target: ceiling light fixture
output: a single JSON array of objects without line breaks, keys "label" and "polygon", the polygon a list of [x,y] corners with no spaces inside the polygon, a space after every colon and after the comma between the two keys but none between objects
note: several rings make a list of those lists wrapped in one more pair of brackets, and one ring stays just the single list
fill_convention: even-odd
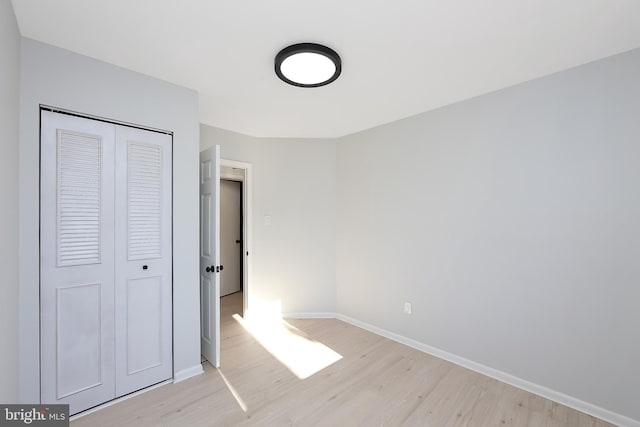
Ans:
[{"label": "ceiling light fixture", "polygon": [[328,47],[319,44],[311,43],[299,43],[287,47],[281,50],[275,57],[275,72],[280,79],[289,84],[299,87],[318,87],[326,85],[336,80],[341,73],[341,60],[339,55],[335,51]]}]

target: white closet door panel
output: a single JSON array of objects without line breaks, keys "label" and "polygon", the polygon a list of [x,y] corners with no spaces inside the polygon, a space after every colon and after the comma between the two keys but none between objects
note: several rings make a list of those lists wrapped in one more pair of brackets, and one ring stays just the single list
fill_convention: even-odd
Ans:
[{"label": "white closet door panel", "polygon": [[171,306],[172,290],[171,205],[171,135],[121,126],[116,126],[116,279],[115,283],[116,315],[116,395],[124,395],[172,377],[172,335]]},{"label": "white closet door panel", "polygon": [[161,276],[156,276],[127,280],[127,348],[126,371],[127,375],[131,375],[160,366],[163,362],[162,347],[162,311],[163,289]]},{"label": "white closet door panel", "polygon": [[103,374],[101,368],[102,329],[101,324],[101,293],[102,283],[94,283],[74,286],[58,287],[56,296],[57,314],[56,318],[57,352],[66,356],[57,360],[58,380],[56,398],[61,399],[101,385],[103,381]]},{"label": "white closet door panel", "polygon": [[114,294],[113,290],[114,270],[114,214],[112,201],[114,192],[113,155],[113,143],[115,132],[113,125],[67,115],[43,111],[41,117],[41,246],[40,261],[41,283],[41,403],[69,403],[72,415],[115,397],[114,362]]}]

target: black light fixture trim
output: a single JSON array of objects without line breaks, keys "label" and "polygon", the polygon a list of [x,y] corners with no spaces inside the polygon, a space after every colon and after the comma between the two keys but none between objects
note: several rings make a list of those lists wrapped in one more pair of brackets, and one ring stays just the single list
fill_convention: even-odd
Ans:
[{"label": "black light fixture trim", "polygon": [[[281,80],[293,86],[309,88],[316,87],[320,87],[328,84],[336,80],[341,75],[341,59],[337,52],[326,46],[314,43],[299,43],[287,47],[281,50],[275,57],[275,73]],[[335,72],[330,78],[322,82],[311,84],[305,84],[293,81],[284,76],[281,70],[281,66],[285,59],[293,55],[301,53],[313,53],[323,55],[332,61],[335,66]]]}]

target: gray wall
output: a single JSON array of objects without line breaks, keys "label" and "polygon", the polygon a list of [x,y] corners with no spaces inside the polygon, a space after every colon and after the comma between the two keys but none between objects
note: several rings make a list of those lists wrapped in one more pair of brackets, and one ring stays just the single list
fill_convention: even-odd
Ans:
[{"label": "gray wall", "polygon": [[106,118],[174,132],[173,169],[173,207],[174,229],[173,237],[174,283],[174,373],[179,377],[200,371],[199,288],[199,224],[198,165],[199,142],[198,99],[195,92],[77,54],[27,39],[22,39],[21,49],[20,122],[20,351],[20,398],[26,402],[38,401],[38,278],[37,259],[38,249],[39,103]]},{"label": "gray wall", "polygon": [[0,301],[0,336],[2,340],[0,347],[0,403],[14,403],[18,401],[18,325],[18,199],[19,107],[19,65],[20,37],[16,20],[10,0],[2,0],[0,4],[0,147],[2,153],[0,157],[0,197],[2,204],[0,211],[0,261],[1,283],[0,290],[2,294]]},{"label": "gray wall", "polygon": [[[202,125],[200,149],[220,143],[223,158],[253,163],[253,298],[258,302],[281,301],[283,312],[338,312],[635,419],[639,420],[640,341],[638,336],[640,289],[640,189],[640,143],[640,51],[635,51],[334,141],[254,138]],[[191,372],[199,366],[198,275],[197,98],[194,92],[23,38],[20,70],[20,39],[10,2],[0,2],[0,113],[3,154],[0,158],[0,193],[6,203],[0,213],[0,261],[3,268],[0,331],[4,339],[0,356],[0,402],[17,400],[17,342],[17,200],[20,208],[20,396],[23,401],[38,401],[37,272],[33,267],[38,231],[38,103],[44,103],[109,118],[175,131],[174,185],[175,371]],[[402,303],[413,302],[413,316],[402,314]],[[270,228],[263,225],[265,214],[273,217]],[[20,135],[17,124],[20,98]]]},{"label": "gray wall", "polygon": [[[305,312],[335,312],[335,289],[336,147],[335,140],[257,138],[202,125],[200,126],[201,150],[217,144],[221,146],[221,155],[223,159],[252,163],[253,205],[253,271],[249,305],[252,309],[258,304],[280,301],[285,314]],[[264,226],[264,216],[271,216],[272,226]]]},{"label": "gray wall", "polygon": [[[640,342],[638,331],[640,319],[640,51],[637,50],[344,138],[338,142],[337,308],[338,312],[640,421]],[[402,314],[404,301],[413,302],[413,316]]]}]

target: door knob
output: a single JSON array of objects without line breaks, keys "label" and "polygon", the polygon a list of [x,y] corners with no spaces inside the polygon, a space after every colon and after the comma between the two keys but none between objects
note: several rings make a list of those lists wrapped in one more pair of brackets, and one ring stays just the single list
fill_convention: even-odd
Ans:
[{"label": "door knob", "polygon": [[241,242],[241,240],[236,240],[235,242],[236,244],[240,244]]},{"label": "door knob", "polygon": [[215,269],[214,266],[207,266],[205,269],[206,272],[214,272]]}]

